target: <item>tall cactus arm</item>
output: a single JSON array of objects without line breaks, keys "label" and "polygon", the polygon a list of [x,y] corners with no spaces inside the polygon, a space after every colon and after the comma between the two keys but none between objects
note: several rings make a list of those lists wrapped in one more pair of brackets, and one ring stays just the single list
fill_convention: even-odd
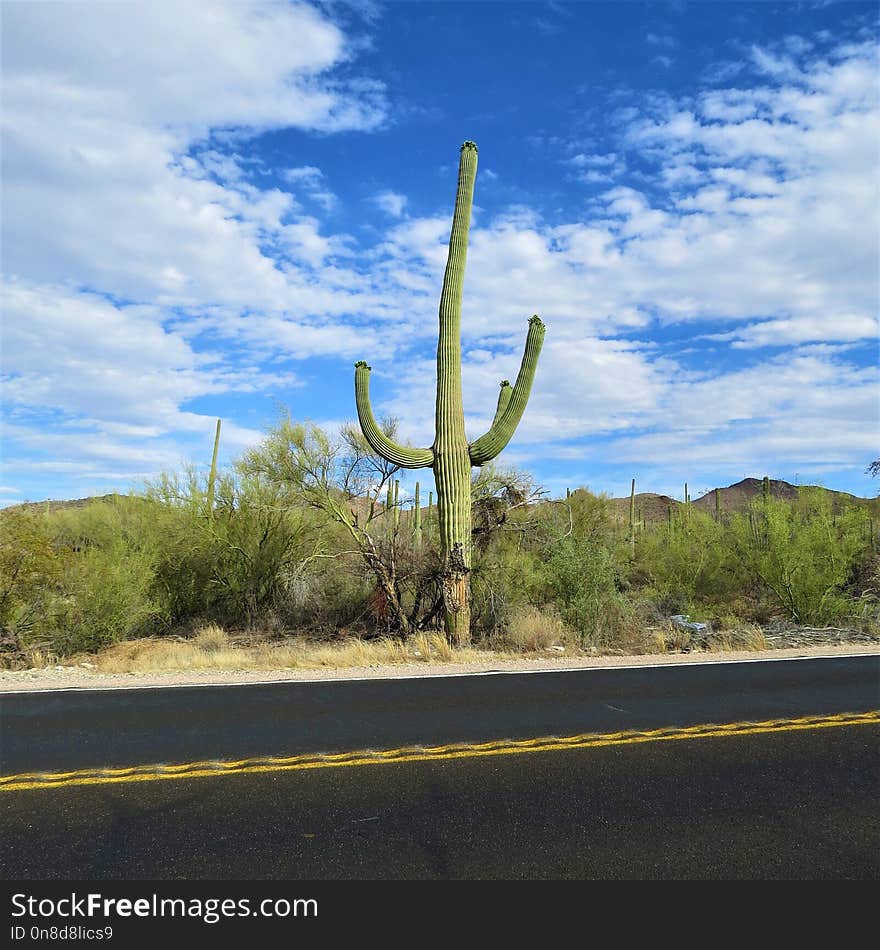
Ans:
[{"label": "tall cactus arm", "polygon": [[492,423],[493,427],[503,415],[511,398],[512,389],[507,379],[501,381],[496,412]]},{"label": "tall cactus arm", "polygon": [[433,449],[412,448],[399,445],[387,437],[376,422],[371,408],[369,396],[369,383],[371,368],[365,361],[359,361],[356,365],[355,380],[355,393],[359,422],[364,435],[372,448],[384,459],[403,468],[414,469],[432,466],[434,461]]},{"label": "tall cactus arm", "polygon": [[538,316],[534,315],[530,320],[526,344],[519,373],[506,406],[499,419],[497,414],[489,431],[468,446],[471,463],[475,466],[482,466],[496,457],[505,447],[513,435],[525,409],[530,393],[533,380],[545,333],[545,326]]}]

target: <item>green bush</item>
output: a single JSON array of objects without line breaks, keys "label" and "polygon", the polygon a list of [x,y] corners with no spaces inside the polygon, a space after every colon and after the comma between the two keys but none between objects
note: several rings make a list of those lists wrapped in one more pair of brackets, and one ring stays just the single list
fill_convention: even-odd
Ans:
[{"label": "green bush", "polygon": [[153,565],[151,553],[128,546],[121,538],[114,543],[89,546],[69,558],[62,581],[63,593],[54,603],[52,611],[44,620],[53,651],[65,655],[79,651],[94,650],[106,645],[136,636],[156,632],[164,626],[163,607],[152,591]]},{"label": "green bush", "polygon": [[771,498],[753,503],[746,515],[735,515],[731,522],[731,531],[736,552],[746,570],[763,586],[767,594],[794,622],[820,625],[834,622],[848,615],[853,610],[853,600],[846,595],[845,586],[856,561],[863,556],[869,543],[864,530],[865,515],[855,507],[836,512],[830,495],[820,490],[802,488],[797,499],[791,503]]},{"label": "green bush", "polygon": [[709,605],[715,606],[728,602],[742,590],[746,577],[734,552],[727,529],[707,514],[690,508],[665,525],[658,525],[639,535],[632,573],[641,578],[645,588],[644,594],[663,614],[692,613]]},{"label": "green bush", "polygon": [[61,559],[52,544],[52,534],[45,515],[23,508],[3,512],[0,524],[0,650],[18,656],[42,630],[45,618],[58,596],[58,585],[63,569]]},{"label": "green bush", "polygon": [[557,606],[564,622],[575,631],[583,646],[607,647],[615,645],[629,633],[633,622],[633,608],[621,591],[619,571],[607,540],[596,536],[580,536],[573,534],[552,545],[547,551],[544,566],[548,600]]},{"label": "green bush", "polygon": [[206,488],[192,471],[182,480],[166,477],[150,488],[150,496],[164,508],[163,540],[156,563],[155,588],[173,622],[179,624],[195,618],[207,618],[229,625],[254,625],[265,613],[283,608],[296,593],[298,579],[314,538],[310,536],[310,521],[303,510],[284,503],[276,490],[258,478],[223,476],[217,479],[215,508],[209,513],[206,509]]},{"label": "green bush", "polygon": [[19,657],[28,650],[39,649],[62,655],[96,648],[154,628],[163,621],[161,605],[152,594],[154,551],[144,540],[142,528],[150,521],[145,516],[138,529],[138,515],[144,515],[142,499],[97,500],[84,507],[43,514],[21,509],[4,514],[0,552],[0,573],[4,579],[0,593],[0,614],[11,648]]}]

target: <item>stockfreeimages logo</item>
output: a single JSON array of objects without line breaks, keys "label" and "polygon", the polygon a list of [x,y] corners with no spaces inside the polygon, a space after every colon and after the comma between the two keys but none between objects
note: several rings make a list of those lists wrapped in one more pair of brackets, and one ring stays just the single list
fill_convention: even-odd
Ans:
[{"label": "stockfreeimages logo", "polygon": [[253,901],[248,898],[176,898],[160,897],[156,894],[139,898],[115,898],[96,893],[80,895],[73,892],[68,896],[56,899],[36,897],[22,893],[12,895],[12,917],[37,919],[54,918],[75,918],[92,919],[97,917],[107,920],[133,918],[184,918],[199,919],[208,924],[214,924],[225,918],[257,917],[272,918],[303,917],[318,917],[318,904],[315,898],[266,898]]}]

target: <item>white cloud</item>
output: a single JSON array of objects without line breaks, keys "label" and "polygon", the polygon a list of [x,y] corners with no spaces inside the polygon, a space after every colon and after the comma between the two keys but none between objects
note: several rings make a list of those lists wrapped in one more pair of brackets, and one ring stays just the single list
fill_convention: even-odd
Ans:
[{"label": "white cloud", "polygon": [[[333,69],[351,57],[351,45],[338,27],[307,6],[236,4],[160,5],[12,4],[4,12],[4,265],[8,272],[7,390],[15,415],[8,434],[15,443],[54,457],[15,465],[76,465],[84,476],[176,466],[188,440],[212,431],[204,416],[183,407],[199,396],[299,383],[282,362],[332,354],[372,360],[377,408],[395,411],[413,440],[430,441],[433,425],[433,361],[420,356],[431,348],[449,233],[449,218],[407,216],[407,196],[390,188],[373,198],[394,225],[377,246],[365,249],[352,235],[331,232],[322,216],[338,202],[321,169],[292,154],[282,190],[251,185],[246,131],[293,126],[323,132],[376,129],[386,118],[382,89],[369,80],[338,82]],[[549,224],[529,205],[512,206],[492,216],[475,207],[464,299],[465,390],[468,425],[476,435],[491,420],[500,378],[515,378],[529,314],[539,312],[549,328],[534,393],[513,450],[523,459],[561,453],[677,462],[677,447],[738,465],[752,450],[764,457],[850,459],[864,450],[864,422],[876,416],[876,381],[840,350],[809,348],[806,342],[855,344],[876,337],[877,247],[876,229],[878,108],[873,46],[852,46],[824,59],[792,37],[781,51],[754,50],[748,62],[713,74],[714,87],[690,99],[647,98],[619,114],[623,134],[594,155],[581,151],[566,165],[567,174],[615,187],[584,189],[585,202]],[[646,342],[652,322],[693,326],[695,341],[727,346],[752,364],[745,369],[693,372],[684,344],[675,356]],[[229,445],[245,444],[258,433],[228,421]],[[411,346],[417,354],[400,373],[389,364],[393,351]],[[783,351],[771,360],[757,351],[768,345]],[[757,85],[744,81],[750,68],[763,76]]]},{"label": "white cloud", "polygon": [[[301,165],[286,177],[298,194],[259,189],[247,182],[248,157],[229,149],[254,132],[288,126],[327,132],[376,128],[386,116],[382,86],[364,79],[340,82],[332,70],[351,57],[350,43],[339,27],[313,8],[300,4],[162,2],[147,4],[11,4],[3,13],[4,269],[7,275],[4,356],[7,399],[18,419],[40,413],[52,432],[20,424],[12,436],[18,444],[62,458],[121,460],[131,465],[180,463],[171,434],[201,431],[206,418],[180,408],[197,396],[297,384],[296,376],[249,365],[249,354],[192,345],[199,333],[213,333],[249,315],[255,324],[266,321],[287,337],[295,327],[326,353],[337,350],[325,313],[341,311],[334,295],[369,290],[334,260],[347,253],[346,235],[323,235],[317,218],[303,212],[298,197],[327,209],[336,200],[317,169]],[[230,422],[223,437],[230,444],[257,435]],[[82,424],[88,434],[69,436],[62,428]],[[213,129],[227,137],[222,147],[210,141]]]},{"label": "white cloud", "polygon": [[316,202],[326,211],[332,210],[338,203],[339,199],[325,184],[323,172],[315,166],[302,166],[288,169],[283,172],[283,177],[294,186],[296,192],[300,192],[309,199]]},{"label": "white cloud", "polygon": [[[804,472],[821,465],[857,466],[870,451],[877,420],[877,373],[860,368],[858,353],[841,345],[877,340],[878,238],[872,209],[878,208],[878,108],[873,45],[801,64],[796,74],[758,56],[763,73],[773,69],[774,84],[709,91],[692,102],[658,101],[645,113],[630,116],[621,149],[591,155],[580,153],[567,163],[578,170],[602,170],[632,151],[654,162],[656,180],[669,190],[658,200],[652,188],[614,187],[593,201],[588,219],[550,226],[528,207],[478,223],[472,229],[463,307],[465,409],[474,435],[491,419],[499,379],[515,377],[528,314],[538,311],[548,324],[547,339],[531,401],[513,446],[515,456],[533,463],[555,453],[681,467],[688,459],[704,467],[714,460],[734,468],[762,460],[770,470],[789,462]],[[656,319],[668,324],[729,324],[731,331],[709,334],[709,339],[747,353],[750,362],[745,369],[724,369],[729,359],[720,355],[694,373],[686,344],[671,359],[648,346],[612,338]],[[411,220],[390,234],[395,269],[421,276],[426,314],[435,300],[445,262],[448,222]],[[426,359],[396,381],[377,386],[382,406],[401,417],[406,435],[419,442],[431,441],[434,367]]]},{"label": "white cloud", "polygon": [[407,204],[407,196],[388,190],[386,190],[374,196],[373,200],[378,207],[386,214],[394,218],[402,218]]}]

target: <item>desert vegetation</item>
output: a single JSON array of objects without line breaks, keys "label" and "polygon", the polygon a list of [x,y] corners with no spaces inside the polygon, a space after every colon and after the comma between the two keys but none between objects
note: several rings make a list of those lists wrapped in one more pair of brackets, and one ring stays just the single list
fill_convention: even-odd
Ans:
[{"label": "desert vegetation", "polygon": [[[24,505],[0,511],[0,662],[9,667],[44,663],[99,650],[108,670],[147,656],[155,667],[293,666],[449,660],[458,656],[443,617],[443,560],[434,494],[421,490],[419,502],[401,489],[398,468],[374,452],[356,425],[335,434],[282,416],[261,442],[224,471],[167,473],[135,493],[92,499],[80,505]],[[816,628],[845,628],[876,637],[880,623],[880,560],[877,553],[878,501],[766,480],[686,503],[651,494],[615,499],[580,488],[554,500],[525,472],[489,465],[473,471],[471,490],[471,633],[474,649],[544,655],[701,649],[762,649],[768,624],[783,622]],[[681,613],[710,627],[700,642],[668,619]],[[394,438],[394,422],[384,422],[382,431]]]}]

